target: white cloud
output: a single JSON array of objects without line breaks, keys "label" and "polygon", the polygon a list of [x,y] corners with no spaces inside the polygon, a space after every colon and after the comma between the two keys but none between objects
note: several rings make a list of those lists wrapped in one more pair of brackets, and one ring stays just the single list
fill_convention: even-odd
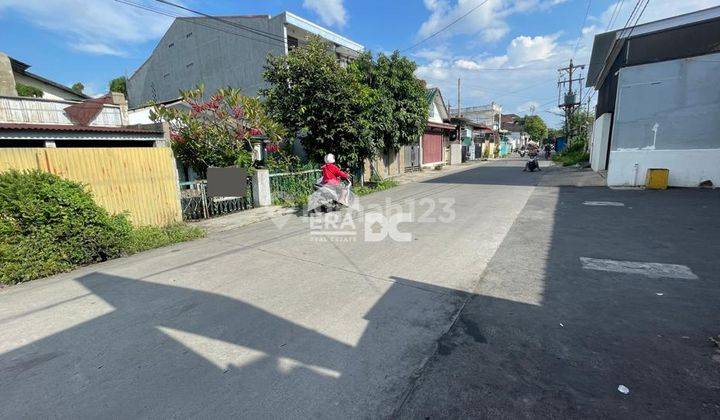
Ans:
[{"label": "white cloud", "polygon": [[[456,102],[456,85],[458,76],[462,79],[462,106],[487,104],[493,101],[500,103],[506,112],[529,113],[531,104],[535,106],[535,113],[557,126],[562,118],[557,115],[557,68],[565,67],[572,56],[577,64],[588,63],[595,34],[604,32],[617,3],[609,4],[599,15],[589,16],[586,26],[582,28],[568,26],[564,31],[545,34],[520,35],[507,42],[504,52],[492,56],[482,52],[482,43],[478,43],[480,54],[468,56],[457,42],[442,41],[442,45],[455,47],[419,66],[416,74],[427,80],[429,86],[438,86],[443,92],[445,100],[452,104]],[[651,1],[639,23],[649,22],[720,5],[720,0],[695,0],[667,1]],[[494,4],[495,18],[503,20],[512,13],[531,13],[542,8],[548,9],[564,0],[524,0],[512,2],[495,0]],[[449,0],[426,0],[425,4],[432,14],[445,13],[445,24],[460,15],[456,10],[461,9],[467,12],[477,1],[461,1],[451,4]],[[611,29],[624,26],[635,2],[625,0]],[[475,12],[454,26],[471,26],[467,21]],[[467,34],[468,29],[460,29],[453,34]],[[436,51],[432,45],[425,45],[426,51]],[[476,33],[480,34],[488,28],[482,28]],[[421,55],[413,54],[421,59]]]},{"label": "white cloud", "polygon": [[440,59],[448,56],[452,54],[450,48],[447,47],[447,45],[440,45],[432,48],[423,49],[415,51],[413,55],[417,57],[432,61],[433,60]]},{"label": "white cloud", "polygon": [[478,70],[482,68],[482,66],[476,62],[471,60],[460,59],[455,61],[455,66],[461,69],[472,70]]},{"label": "white cloud", "polygon": [[105,44],[101,43],[90,43],[80,42],[71,45],[72,48],[78,51],[85,52],[92,54],[100,55],[104,55],[125,56],[124,52],[111,47]]},{"label": "white cloud", "polygon": [[444,60],[435,60],[426,65],[418,66],[417,76],[426,79],[429,85],[440,87],[446,100],[454,104],[456,100],[456,81],[458,77],[462,79],[462,103],[468,106],[485,104],[494,101],[503,105],[505,112],[530,113],[530,107],[534,106],[536,115],[551,107],[548,102],[554,102],[556,86],[557,69],[566,63],[572,52],[572,41],[559,42],[560,33],[536,36],[521,35],[509,41],[504,54],[492,56],[482,55],[475,57],[454,57],[450,54],[446,55]]},{"label": "white cloud", "polygon": [[436,86],[441,85],[443,81],[447,80],[450,75],[449,69],[450,65],[445,61],[437,59],[424,66],[419,66],[416,71],[416,74],[419,78],[427,81],[429,86]]},{"label": "white cloud", "polygon": [[418,32],[418,37],[426,37],[434,33],[479,5],[482,1],[487,2],[470,14],[459,24],[455,25],[445,32],[446,35],[467,34],[480,33],[484,41],[494,41],[500,39],[508,30],[507,24],[501,19],[495,17],[501,12],[503,0],[458,0],[457,4],[451,5],[447,0],[425,0],[425,6],[431,13],[430,17],[422,24]]},{"label": "white cloud", "polygon": [[429,36],[467,14],[462,20],[444,31],[440,37],[448,38],[457,35],[479,35],[482,41],[489,42],[498,41],[508,33],[510,29],[506,19],[513,14],[548,10],[554,6],[565,2],[567,0],[458,0],[453,4],[448,0],[424,0],[425,6],[431,13],[427,20],[422,24],[418,32],[418,37],[423,38]]},{"label": "white cloud", "polygon": [[533,37],[525,36],[520,36],[513,39],[508,46],[507,51],[508,61],[514,65],[521,65],[532,62],[547,60],[557,53],[557,47],[556,40],[559,35],[550,35],[548,36],[537,36]]},{"label": "white cloud", "polygon": [[[7,10],[16,12],[33,25],[59,34],[74,49],[91,53],[115,55],[123,54],[122,50],[134,44],[156,39],[162,36],[172,22],[171,18],[112,1],[60,0],[3,0],[0,4],[0,11]],[[144,3],[157,8],[158,3],[144,0]]]},{"label": "white cloud", "polygon": [[347,13],[342,0],[303,0],[303,7],[313,11],[318,14],[322,22],[327,25],[339,27],[344,27],[347,21]]}]

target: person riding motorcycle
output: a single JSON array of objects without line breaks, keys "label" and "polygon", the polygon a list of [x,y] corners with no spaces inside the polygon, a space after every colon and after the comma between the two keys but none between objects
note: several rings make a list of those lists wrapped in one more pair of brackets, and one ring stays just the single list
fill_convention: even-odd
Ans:
[{"label": "person riding motorcycle", "polygon": [[535,142],[529,142],[527,147],[529,160],[527,161],[523,171],[528,171],[533,172],[536,168],[539,172],[541,170],[539,165],[537,161],[537,158],[539,154],[539,147]]},{"label": "person riding motorcycle", "polygon": [[527,146],[527,150],[528,154],[530,157],[537,156],[539,153],[539,147],[536,143],[532,142],[529,142]]},{"label": "person riding motorcycle", "polygon": [[347,190],[341,183],[342,180],[349,181],[351,177],[347,173],[342,171],[335,163],[335,157],[331,152],[324,157],[325,164],[321,167],[322,173],[322,177],[321,184],[332,189],[336,192],[338,198],[338,202],[345,204],[347,200]]},{"label": "person riding motorcycle", "polygon": [[349,175],[341,170],[338,166],[335,165],[335,159],[334,155],[330,153],[326,155],[324,159],[325,163],[321,168],[322,172],[322,183],[330,185],[339,185],[341,182],[341,180],[349,180]]}]

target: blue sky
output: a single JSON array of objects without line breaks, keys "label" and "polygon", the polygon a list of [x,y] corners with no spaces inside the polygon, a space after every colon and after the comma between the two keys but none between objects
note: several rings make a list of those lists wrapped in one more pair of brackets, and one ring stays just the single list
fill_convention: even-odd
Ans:
[{"label": "blue sky", "polygon": [[[485,4],[440,35],[407,52],[419,65],[417,74],[431,85],[440,87],[447,102],[455,105],[457,77],[462,79],[461,106],[479,105],[495,101],[502,105],[505,113],[528,113],[533,110],[554,125],[561,119],[553,115],[556,95],[556,70],[574,56],[576,64],[587,62],[594,34],[605,31],[617,6],[617,16],[610,28],[624,26],[636,0],[591,0],[588,18],[584,20],[589,0],[488,0]],[[87,93],[94,95],[106,92],[108,80],[119,75],[131,74],[146,58],[171,22],[170,18],[109,0],[0,0],[0,51],[31,65],[31,71],[67,85],[79,81],[85,84]],[[294,1],[208,0],[181,0],[184,5],[211,14],[277,14],[285,9],[314,21],[358,42],[376,52],[403,50],[480,4],[483,0],[301,0]],[[640,22],[646,22],[719,5],[720,0],[651,0]],[[150,0],[129,0],[177,14],[188,14]]]}]

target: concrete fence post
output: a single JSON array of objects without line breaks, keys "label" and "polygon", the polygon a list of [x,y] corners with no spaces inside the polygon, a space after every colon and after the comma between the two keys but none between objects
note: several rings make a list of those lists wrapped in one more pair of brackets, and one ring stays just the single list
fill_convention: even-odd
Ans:
[{"label": "concrete fence post", "polygon": [[253,198],[254,207],[270,206],[272,203],[270,181],[269,171],[266,169],[258,169],[252,178]]}]

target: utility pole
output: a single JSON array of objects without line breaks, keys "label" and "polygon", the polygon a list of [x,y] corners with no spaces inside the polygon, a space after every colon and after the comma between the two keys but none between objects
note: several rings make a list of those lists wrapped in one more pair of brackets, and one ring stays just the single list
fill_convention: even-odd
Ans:
[{"label": "utility pole", "polygon": [[460,115],[460,94],[461,80],[462,79],[458,78],[457,83],[457,116],[459,119]]},{"label": "utility pole", "polygon": [[[573,82],[577,81],[579,86],[580,96],[582,95],[582,86],[581,84],[583,79],[582,75],[574,79],[574,73],[585,68],[585,65],[574,65],[571,59],[568,67],[558,69],[558,107],[563,109],[565,118],[565,130],[566,141],[569,141],[572,134],[572,127],[570,126],[574,112],[582,105],[582,98],[577,95],[573,90]],[[567,90],[563,95],[563,90],[567,85]]]}]

